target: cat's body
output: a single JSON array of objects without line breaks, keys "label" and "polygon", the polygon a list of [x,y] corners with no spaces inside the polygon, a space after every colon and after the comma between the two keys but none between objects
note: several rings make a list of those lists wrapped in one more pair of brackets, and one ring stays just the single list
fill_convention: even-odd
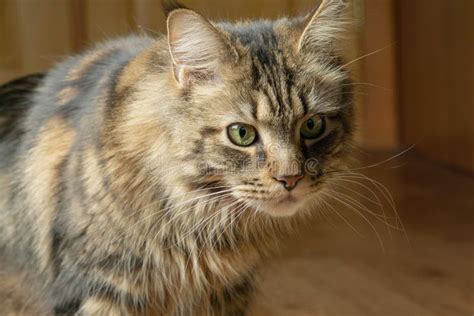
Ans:
[{"label": "cat's body", "polygon": [[[25,280],[44,307],[60,314],[109,315],[239,315],[244,313],[252,293],[256,270],[264,258],[275,249],[277,240],[288,232],[292,219],[270,213],[280,208],[311,209],[309,201],[291,202],[299,193],[273,207],[266,206],[280,190],[278,181],[269,188],[261,175],[269,170],[289,168],[284,161],[296,161],[300,174],[305,161],[319,159],[318,173],[305,177],[307,193],[319,190],[325,168],[339,166],[347,153],[351,134],[352,109],[347,74],[338,58],[321,51],[321,60],[306,64],[310,57],[296,59],[291,48],[298,44],[305,22],[301,19],[233,25],[224,23],[216,26],[223,42],[207,41],[208,47],[188,47],[178,40],[189,35],[180,29],[194,19],[203,32],[195,37],[214,36],[214,29],[198,16],[186,10],[177,10],[169,24],[169,38],[132,37],[106,43],[62,63],[42,77],[29,77],[1,90],[0,120],[0,243],[2,256],[25,273]],[[338,124],[327,137],[309,145],[303,142],[293,143],[293,127],[309,113],[329,113]],[[253,147],[238,148],[226,142],[226,125],[244,120],[243,116],[260,122],[266,126]],[[191,67],[179,58],[192,60],[185,50],[198,49],[206,53],[194,57],[197,64]],[[212,52],[226,55],[218,63],[232,63],[232,67],[211,65]],[[274,132],[272,144],[265,143],[265,128]],[[268,145],[277,144],[276,154]],[[14,110],[22,115],[6,115]],[[183,14],[186,22],[178,21]]]}]

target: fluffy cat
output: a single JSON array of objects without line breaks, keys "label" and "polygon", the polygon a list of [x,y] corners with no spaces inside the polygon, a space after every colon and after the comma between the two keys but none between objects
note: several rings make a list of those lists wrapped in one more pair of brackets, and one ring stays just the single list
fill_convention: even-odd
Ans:
[{"label": "fluffy cat", "polygon": [[345,0],[326,0],[308,17],[228,23],[212,23],[194,11],[173,4],[169,6],[167,22],[168,35],[159,37],[130,37],[101,44],[80,55],[69,58],[45,74],[20,79],[0,87],[0,241],[2,260],[24,272],[23,280],[43,309],[59,314],[76,315],[243,315],[252,296],[256,270],[276,248],[279,239],[291,231],[293,222],[314,208],[320,193],[332,179],[329,170],[343,168],[350,154],[353,130],[353,106],[349,72],[341,56],[342,38],[347,21]]}]

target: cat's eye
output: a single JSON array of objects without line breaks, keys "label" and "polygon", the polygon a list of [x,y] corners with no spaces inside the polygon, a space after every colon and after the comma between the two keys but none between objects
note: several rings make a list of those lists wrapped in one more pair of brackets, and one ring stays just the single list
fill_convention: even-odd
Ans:
[{"label": "cat's eye", "polygon": [[324,134],[326,123],[325,119],[323,116],[319,115],[314,115],[304,122],[300,130],[301,136],[305,139],[311,140],[316,139],[320,137]]},{"label": "cat's eye", "polygon": [[229,139],[237,146],[250,146],[256,141],[257,137],[257,133],[254,127],[247,124],[240,123],[236,123],[229,126],[227,130]]}]

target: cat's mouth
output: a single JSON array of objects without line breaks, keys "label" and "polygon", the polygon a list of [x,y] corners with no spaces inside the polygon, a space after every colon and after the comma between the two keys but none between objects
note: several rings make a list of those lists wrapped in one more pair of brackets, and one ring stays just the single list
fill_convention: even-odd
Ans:
[{"label": "cat's mouth", "polygon": [[282,186],[276,186],[262,191],[264,192],[253,192],[258,194],[245,194],[248,192],[244,190],[238,191],[236,198],[239,200],[243,200],[246,205],[258,212],[264,213],[274,217],[285,217],[292,216],[304,207],[312,194],[307,185],[302,185],[292,190],[288,190]]},{"label": "cat's mouth", "polygon": [[278,199],[276,203],[294,203],[298,202],[298,198],[297,198],[293,195],[290,194],[292,193],[289,193],[282,197],[283,198]]},{"label": "cat's mouth", "polygon": [[302,202],[304,199],[295,195],[295,194],[288,192],[271,199],[267,199],[265,203],[263,203],[256,201],[257,209],[273,217],[286,217],[294,215],[301,207],[303,203]]}]

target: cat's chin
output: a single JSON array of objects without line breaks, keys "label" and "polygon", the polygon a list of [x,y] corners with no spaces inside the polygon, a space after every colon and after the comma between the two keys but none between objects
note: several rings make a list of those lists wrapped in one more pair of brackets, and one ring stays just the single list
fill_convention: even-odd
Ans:
[{"label": "cat's chin", "polygon": [[290,197],[280,200],[265,203],[258,208],[263,212],[273,217],[289,217],[294,215],[301,209],[302,205],[302,201],[299,199],[290,196]]}]

